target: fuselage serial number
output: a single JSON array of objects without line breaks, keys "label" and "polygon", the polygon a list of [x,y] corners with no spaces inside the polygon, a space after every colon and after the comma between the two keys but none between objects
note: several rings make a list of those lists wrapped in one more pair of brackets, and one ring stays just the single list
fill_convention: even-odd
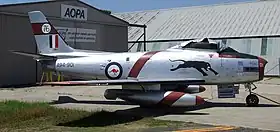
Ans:
[{"label": "fuselage serial number", "polygon": [[70,62],[66,62],[68,63],[57,63],[56,66],[59,67],[74,67],[74,63]]}]

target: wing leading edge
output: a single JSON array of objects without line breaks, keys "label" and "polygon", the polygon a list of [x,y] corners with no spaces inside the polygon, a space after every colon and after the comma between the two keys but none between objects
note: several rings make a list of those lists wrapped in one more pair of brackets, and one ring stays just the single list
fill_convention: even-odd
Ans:
[{"label": "wing leading edge", "polygon": [[49,85],[66,86],[85,85],[90,85],[103,84],[114,85],[131,84],[145,84],[150,83],[148,84],[154,83],[158,83],[162,84],[169,83],[179,83],[196,84],[200,84],[205,82],[205,80],[193,78],[181,79],[175,79],[171,78],[169,79],[159,79],[161,80],[155,79],[127,79],[109,80],[95,80],[77,81],[72,81],[54,82],[46,82],[42,83],[45,85]]}]

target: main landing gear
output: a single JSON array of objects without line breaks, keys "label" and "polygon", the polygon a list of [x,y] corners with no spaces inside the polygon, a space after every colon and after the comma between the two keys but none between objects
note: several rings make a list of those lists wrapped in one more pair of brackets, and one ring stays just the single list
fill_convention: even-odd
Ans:
[{"label": "main landing gear", "polygon": [[[246,92],[247,91],[249,91],[249,94],[246,98],[246,102],[248,106],[257,106],[259,104],[259,100],[258,96],[253,93],[252,91],[256,89],[257,87],[252,83],[248,83],[244,84]],[[252,88],[252,86],[253,84],[254,88]]]}]

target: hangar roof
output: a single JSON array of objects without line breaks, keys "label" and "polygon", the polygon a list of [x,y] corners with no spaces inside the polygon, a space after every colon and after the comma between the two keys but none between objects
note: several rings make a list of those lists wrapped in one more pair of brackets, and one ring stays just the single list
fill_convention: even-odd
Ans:
[{"label": "hangar roof", "polygon": [[[30,2],[24,3],[8,4],[0,5],[0,13],[6,12],[10,13],[27,14],[27,12],[35,10],[41,10],[46,16],[51,17],[61,17],[59,16],[54,16],[58,14],[60,15],[61,14],[56,12],[60,12],[60,8],[61,7],[57,6],[59,4],[68,4],[76,6],[80,6],[88,8],[90,8],[89,11],[94,12],[94,15],[92,15],[91,18],[93,17],[94,19],[94,21],[99,21],[96,19],[101,19],[103,23],[110,22],[115,22],[115,23],[128,26],[129,24],[128,22],[113,15],[112,15],[105,13],[99,9],[96,8],[82,1],[78,0],[61,0],[57,1],[53,0],[48,0],[44,1]],[[92,13],[88,13],[89,17],[91,14]],[[93,16],[95,15],[99,15],[97,16]],[[55,3],[57,3],[57,4],[56,6]],[[103,14],[102,16],[100,15]],[[98,17],[100,18],[95,18]]]},{"label": "hangar roof", "polygon": [[[261,1],[237,3],[221,4],[215,5],[199,6],[165,9],[142,11],[118,13],[114,14],[116,16],[132,24],[147,24],[147,40],[191,39],[208,37],[211,38],[234,37],[257,36],[267,36],[280,35],[280,0],[272,0],[270,1]],[[143,33],[143,29],[139,28],[129,27],[128,34],[129,32],[129,41],[135,41]]]}]

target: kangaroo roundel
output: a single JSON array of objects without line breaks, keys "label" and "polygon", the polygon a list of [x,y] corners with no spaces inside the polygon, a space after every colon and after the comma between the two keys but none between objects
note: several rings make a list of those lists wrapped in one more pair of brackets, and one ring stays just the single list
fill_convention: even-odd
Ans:
[{"label": "kangaroo roundel", "polygon": [[42,32],[46,34],[51,32],[51,28],[50,24],[46,23],[47,24],[43,24],[42,27]]},{"label": "kangaroo roundel", "polygon": [[105,71],[106,76],[110,79],[119,79],[122,75],[123,70],[120,64],[116,62],[111,62],[113,63],[110,63],[106,66]]}]

